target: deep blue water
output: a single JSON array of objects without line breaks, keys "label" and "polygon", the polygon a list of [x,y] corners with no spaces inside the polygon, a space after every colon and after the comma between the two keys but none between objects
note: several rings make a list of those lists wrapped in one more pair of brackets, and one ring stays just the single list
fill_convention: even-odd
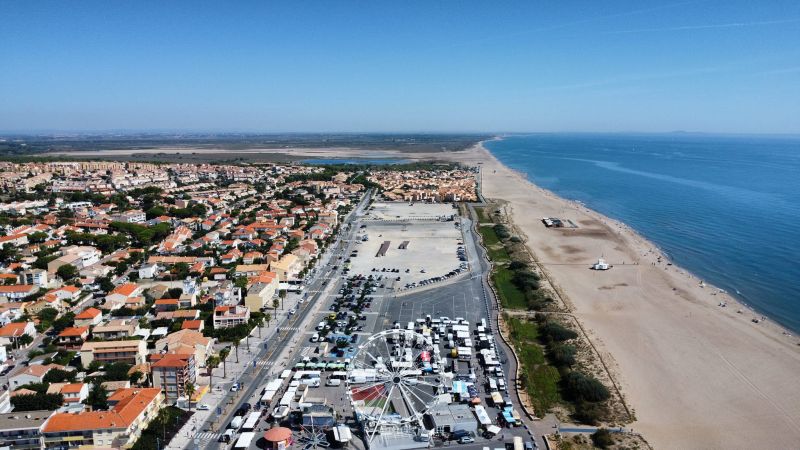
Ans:
[{"label": "deep blue water", "polygon": [[382,165],[391,164],[403,164],[411,161],[404,159],[387,158],[373,159],[340,159],[332,158],[328,159],[322,158],[324,159],[306,159],[301,162],[312,165],[323,165],[356,164]]},{"label": "deep blue water", "polygon": [[506,165],[524,173],[536,184],[567,198],[581,201],[598,212],[626,223],[664,250],[673,262],[689,270],[702,279],[724,289],[755,309],[793,330],[800,333],[800,152],[800,138],[719,136],[676,134],[652,135],[598,134],[534,134],[487,142],[486,147]]}]

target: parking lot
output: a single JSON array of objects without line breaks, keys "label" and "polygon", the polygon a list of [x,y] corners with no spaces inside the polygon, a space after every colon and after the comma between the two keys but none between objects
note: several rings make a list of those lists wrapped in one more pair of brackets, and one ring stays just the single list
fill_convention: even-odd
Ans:
[{"label": "parking lot", "polygon": [[374,202],[366,213],[363,219],[368,221],[375,220],[436,220],[442,218],[447,218],[458,214],[457,210],[452,204],[438,203],[375,202]]},{"label": "parking lot", "polygon": [[[370,211],[371,220],[364,220],[360,223],[353,251],[341,262],[353,274],[372,275],[380,278],[381,284],[396,290],[403,290],[439,281],[446,277],[452,277],[466,271],[467,265],[460,220],[453,217],[454,209],[449,205],[433,205],[423,204],[411,206],[404,203],[378,203]],[[419,212],[416,216],[410,214]]]}]

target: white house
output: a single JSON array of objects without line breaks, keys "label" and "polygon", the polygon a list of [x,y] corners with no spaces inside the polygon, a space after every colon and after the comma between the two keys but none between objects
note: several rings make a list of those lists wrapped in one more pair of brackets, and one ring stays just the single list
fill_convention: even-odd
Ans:
[{"label": "white house", "polygon": [[140,279],[152,279],[161,272],[162,268],[156,264],[152,263],[146,263],[140,267],[138,272]]}]

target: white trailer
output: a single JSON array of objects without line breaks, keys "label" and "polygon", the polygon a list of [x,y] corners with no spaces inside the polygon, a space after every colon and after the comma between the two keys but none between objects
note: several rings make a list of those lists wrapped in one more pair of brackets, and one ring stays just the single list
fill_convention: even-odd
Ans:
[{"label": "white trailer", "polygon": [[492,425],[491,419],[484,407],[480,405],[475,405],[475,413],[478,420],[482,426],[487,427]]},{"label": "white trailer", "polygon": [[255,436],[255,432],[246,432],[242,433],[234,446],[235,449],[248,449]]},{"label": "white trailer", "polygon": [[257,411],[250,413],[247,417],[242,427],[242,430],[247,431],[253,431],[255,428],[260,418],[261,413]]}]

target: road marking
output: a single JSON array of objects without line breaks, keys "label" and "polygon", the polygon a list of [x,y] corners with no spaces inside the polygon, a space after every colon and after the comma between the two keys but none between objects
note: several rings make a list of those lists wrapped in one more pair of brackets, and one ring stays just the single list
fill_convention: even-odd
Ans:
[{"label": "road marking", "polygon": [[210,440],[220,438],[218,437],[222,434],[215,432],[204,432],[200,433],[196,433],[194,437],[194,438],[202,440]]}]

